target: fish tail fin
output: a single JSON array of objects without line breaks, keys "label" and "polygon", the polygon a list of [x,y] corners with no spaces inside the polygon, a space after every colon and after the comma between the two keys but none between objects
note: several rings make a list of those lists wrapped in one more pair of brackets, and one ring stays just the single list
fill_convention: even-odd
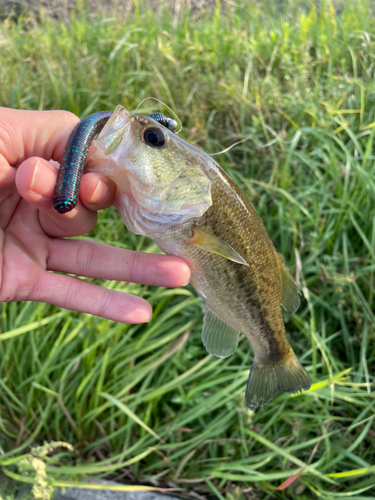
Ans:
[{"label": "fish tail fin", "polygon": [[303,390],[308,390],[311,386],[311,382],[309,376],[306,371],[299,362],[292,349],[286,358],[280,361],[273,363],[265,363],[255,360],[251,368],[246,389],[245,401],[249,409],[254,410],[258,407],[264,406],[274,398],[277,394],[286,392],[293,393],[297,393]]}]

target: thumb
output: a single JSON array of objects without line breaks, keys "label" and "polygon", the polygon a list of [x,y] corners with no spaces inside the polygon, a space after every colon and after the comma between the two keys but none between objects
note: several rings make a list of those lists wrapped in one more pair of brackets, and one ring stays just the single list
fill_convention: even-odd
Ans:
[{"label": "thumb", "polygon": [[74,126],[79,122],[79,118],[72,113],[65,111],[29,111],[9,109],[0,107],[0,152],[11,166],[17,166],[30,157],[35,156],[43,158],[47,160],[51,159],[60,162],[62,157],[65,145]]}]

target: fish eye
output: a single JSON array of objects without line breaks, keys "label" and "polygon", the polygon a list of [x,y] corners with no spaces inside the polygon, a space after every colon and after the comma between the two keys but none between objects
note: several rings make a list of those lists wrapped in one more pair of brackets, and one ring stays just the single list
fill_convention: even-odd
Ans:
[{"label": "fish eye", "polygon": [[164,145],[166,138],[163,132],[160,128],[154,127],[150,127],[145,130],[145,131],[143,136],[144,140],[149,146],[154,147],[160,147]]}]

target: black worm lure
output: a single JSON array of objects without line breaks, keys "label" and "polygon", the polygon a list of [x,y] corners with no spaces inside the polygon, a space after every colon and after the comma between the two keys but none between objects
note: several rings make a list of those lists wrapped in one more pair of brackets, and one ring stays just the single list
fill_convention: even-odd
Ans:
[{"label": "black worm lure", "polygon": [[[89,149],[94,137],[100,132],[113,113],[109,111],[103,111],[90,115],[78,123],[72,132],[66,144],[63,156],[58,173],[53,196],[53,204],[56,211],[62,214],[70,211],[77,205],[79,189]],[[162,114],[158,112],[147,115],[175,133],[177,126],[177,121],[166,117]]]}]

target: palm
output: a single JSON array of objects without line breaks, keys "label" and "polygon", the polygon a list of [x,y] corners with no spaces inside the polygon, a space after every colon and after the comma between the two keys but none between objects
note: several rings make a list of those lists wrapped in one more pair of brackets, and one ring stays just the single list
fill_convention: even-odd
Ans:
[{"label": "palm", "polygon": [[2,266],[0,289],[0,301],[27,300],[32,300],[36,291],[34,287],[40,280],[43,271],[47,269],[48,250],[50,239],[45,233],[39,223],[38,210],[32,207],[15,192],[12,196],[3,201],[0,205],[0,211],[2,215],[1,240],[2,244],[1,248]]}]

